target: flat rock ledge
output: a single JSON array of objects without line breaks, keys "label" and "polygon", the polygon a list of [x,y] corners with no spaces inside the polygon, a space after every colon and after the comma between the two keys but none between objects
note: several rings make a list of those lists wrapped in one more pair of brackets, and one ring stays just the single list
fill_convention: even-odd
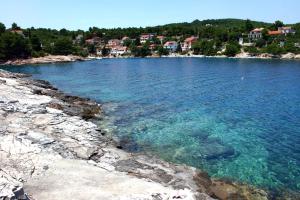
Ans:
[{"label": "flat rock ledge", "polygon": [[172,164],[153,157],[140,154],[130,154],[116,147],[116,143],[106,136],[106,133],[90,120],[102,121],[101,105],[87,99],[66,95],[54,88],[47,81],[36,81],[26,78],[27,75],[10,73],[0,69],[0,200],[63,200],[67,199],[78,200],[161,200],[182,199],[186,200],[239,199],[249,200],[254,199],[260,200],[267,199],[267,193],[249,186],[223,181],[211,179],[206,173],[191,167]]},{"label": "flat rock ledge", "polygon": [[71,62],[78,61],[82,61],[86,60],[84,57],[72,55],[46,55],[48,56],[33,58],[23,59],[19,59],[7,61],[4,63],[1,64],[4,65],[19,65],[36,64],[41,64],[54,63]]},{"label": "flat rock ledge", "polygon": [[247,52],[241,52],[234,57],[237,58],[248,58],[265,59],[274,59],[291,60],[299,60],[300,58],[300,54],[288,53],[280,55],[276,55],[265,53],[260,54],[256,55],[257,54],[251,54]]}]

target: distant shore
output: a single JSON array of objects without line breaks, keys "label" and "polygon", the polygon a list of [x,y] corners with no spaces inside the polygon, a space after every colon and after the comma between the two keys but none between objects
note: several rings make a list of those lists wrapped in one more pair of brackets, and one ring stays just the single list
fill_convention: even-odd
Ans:
[{"label": "distant shore", "polygon": [[237,55],[233,57],[229,57],[225,55],[216,55],[212,56],[200,55],[195,55],[191,54],[187,55],[173,54],[166,56],[161,56],[164,57],[187,57],[206,58],[234,58],[257,59],[279,59],[296,60],[300,60],[300,54],[296,54],[290,53],[279,55],[275,55],[264,53],[266,54],[253,55],[244,52],[244,53],[237,54]]},{"label": "distant shore", "polygon": [[[61,63],[68,62],[83,61],[107,58],[105,59],[116,58],[134,58],[134,56],[109,56],[105,57],[99,56],[93,56],[85,57],[73,55],[46,55],[48,56],[34,58],[20,59],[11,60],[0,63],[0,65],[23,65],[38,64]],[[300,60],[300,54],[289,53],[280,55],[275,55],[264,53],[266,54],[252,55],[248,53],[244,52],[240,53],[233,57],[229,57],[225,55],[219,55],[211,56],[199,55],[189,54],[183,55],[175,53],[173,54],[162,56],[152,55],[154,56],[148,56],[145,58],[191,58],[189,57],[196,58],[226,58],[249,59],[271,59],[294,60]]]},{"label": "distant shore", "polygon": [[[144,58],[224,58],[243,59],[273,59],[292,60],[300,60],[300,54],[288,53],[280,55],[276,55],[264,53],[265,54],[252,55],[248,53],[244,52],[242,53],[240,53],[233,57],[229,57],[225,55],[216,55],[212,56],[200,55],[195,55],[191,53],[182,55],[182,54],[175,53],[168,55],[159,56],[157,55],[147,56]],[[108,56],[106,57],[88,57],[91,59],[101,59],[126,58],[137,58],[133,56]]]}]

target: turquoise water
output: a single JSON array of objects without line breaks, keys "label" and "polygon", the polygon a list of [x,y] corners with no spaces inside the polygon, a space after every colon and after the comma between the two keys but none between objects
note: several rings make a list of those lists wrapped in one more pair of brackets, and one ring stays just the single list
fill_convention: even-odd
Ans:
[{"label": "turquoise water", "polygon": [[125,148],[130,151],[148,151],[172,162],[183,163],[207,170],[211,176],[224,177],[272,189],[288,188],[295,191],[300,191],[300,62],[294,61],[237,59],[189,58],[163,58],[161,59],[106,59],[95,61],[5,68],[14,71],[33,74],[34,78],[47,80],[59,88],[66,92],[91,98],[103,103],[108,116],[107,125],[120,140]]}]

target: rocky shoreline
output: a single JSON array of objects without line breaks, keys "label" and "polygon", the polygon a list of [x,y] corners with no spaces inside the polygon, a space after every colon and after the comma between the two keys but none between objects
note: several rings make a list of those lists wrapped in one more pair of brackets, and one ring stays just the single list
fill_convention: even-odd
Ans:
[{"label": "rocky shoreline", "polygon": [[[110,57],[87,57],[87,58],[79,56],[71,55],[63,56],[65,55],[49,55],[47,56],[35,58],[21,59],[11,60],[4,62],[0,63],[0,65],[21,65],[40,64],[59,63],[70,62],[81,61],[85,61],[89,60],[107,58],[105,59],[120,58],[135,58],[132,56],[120,56],[114,57],[116,56]],[[164,58],[186,58],[190,57],[197,58],[227,58],[248,59],[272,59],[293,60],[300,60],[300,54],[289,53],[281,55],[280,55],[265,54],[253,55],[249,53],[243,52],[238,54],[234,57],[228,57],[224,55],[212,56],[198,55],[188,54],[190,55],[173,54],[166,56],[161,56]],[[159,58],[159,56],[147,56],[147,58]]]},{"label": "rocky shoreline", "polygon": [[56,63],[71,62],[78,61],[82,61],[87,60],[89,59],[80,56],[70,55],[65,56],[63,55],[46,55],[48,56],[34,58],[22,59],[10,60],[2,63],[1,65],[20,65],[37,64],[41,64]]},{"label": "rocky shoreline", "polygon": [[300,60],[300,54],[288,53],[280,55],[275,55],[264,53],[265,54],[253,55],[249,53],[243,52],[241,53],[236,55],[234,58],[246,58],[263,59],[274,59],[291,60]]},{"label": "rocky shoreline", "polygon": [[225,181],[210,178],[206,173],[191,167],[169,163],[148,155],[140,154],[132,154],[124,151],[120,145],[107,136],[107,134],[91,121],[100,121],[103,116],[101,105],[88,99],[67,95],[53,87],[47,81],[30,80],[27,75],[12,73],[0,69],[0,158],[1,162],[0,171],[0,200],[7,199],[27,200],[94,199],[128,199],[150,200],[183,199],[187,200],[236,199],[249,200],[254,199],[261,200],[268,199],[268,195],[265,191],[246,185]]},{"label": "rocky shoreline", "polygon": [[[229,57],[225,55],[205,56],[207,55],[197,55],[189,54],[183,55],[176,53],[171,54],[169,55],[165,55],[161,56],[163,58],[224,58],[247,59],[272,59],[291,60],[300,60],[300,54],[288,53],[280,55],[276,55],[270,54],[265,53],[256,55],[245,52],[242,52],[233,57]],[[102,57],[105,58],[109,59],[118,58],[134,58],[136,57],[130,56],[116,56],[118,57],[113,56],[111,57]],[[148,56],[145,58],[161,58],[158,56],[153,55],[155,56]]]}]

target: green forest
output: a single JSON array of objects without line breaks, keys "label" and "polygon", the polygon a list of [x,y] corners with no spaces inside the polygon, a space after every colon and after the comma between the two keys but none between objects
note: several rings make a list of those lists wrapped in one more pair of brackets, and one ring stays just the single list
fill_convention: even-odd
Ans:
[{"label": "green forest", "polygon": [[[300,44],[300,23],[287,25],[280,21],[272,23],[267,23],[248,20],[234,19],[220,19],[218,20],[204,20],[202,21],[196,20],[190,23],[177,23],[151,27],[104,29],[106,28],[91,27],[87,30],[69,30],[63,29],[59,30],[43,28],[23,28],[14,23],[9,27],[5,27],[4,23],[0,23],[0,61],[4,61],[12,59],[44,56],[49,54],[54,55],[68,55],[70,54],[84,56],[95,54],[96,50],[101,47],[91,44],[87,44],[86,40],[97,37],[104,41],[104,46],[101,46],[102,56],[108,55],[109,51],[105,45],[111,39],[122,39],[125,35],[131,39],[124,42],[124,46],[126,46],[131,50],[131,54],[135,56],[146,56],[152,53],[149,47],[152,44],[158,44],[155,49],[158,55],[164,55],[169,54],[155,37],[143,44],[140,43],[139,38],[142,33],[153,33],[164,36],[166,41],[170,40],[179,42],[183,42],[185,38],[192,36],[196,36],[200,39],[192,46],[192,54],[211,55],[217,55],[223,49],[225,49],[223,53],[228,56],[234,56],[242,50],[251,54],[268,53],[277,55],[289,52],[296,53],[300,53],[299,42]],[[256,40],[253,46],[243,47],[239,44],[239,40],[243,38],[245,42],[250,42],[248,38],[248,33],[255,28],[261,28],[265,28],[261,39]],[[267,30],[275,31],[281,26],[291,26],[296,32],[295,34],[275,36],[268,35]],[[180,48],[178,48],[177,53],[185,54]]]}]

